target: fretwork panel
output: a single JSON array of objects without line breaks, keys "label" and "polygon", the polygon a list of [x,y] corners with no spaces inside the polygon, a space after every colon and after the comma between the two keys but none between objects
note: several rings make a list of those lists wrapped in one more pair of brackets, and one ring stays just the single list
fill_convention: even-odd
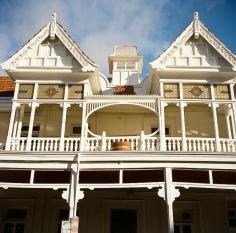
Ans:
[{"label": "fretwork panel", "polygon": [[215,97],[217,99],[230,99],[230,96],[229,85],[220,84],[218,85],[214,85]]},{"label": "fretwork panel", "polygon": [[53,85],[49,84],[40,84],[38,87],[38,93],[37,98],[40,99],[63,99],[64,97],[64,85],[54,84]]},{"label": "fretwork panel", "polygon": [[210,97],[210,87],[209,85],[199,84],[184,84],[183,87],[183,97],[186,99],[209,99]]}]

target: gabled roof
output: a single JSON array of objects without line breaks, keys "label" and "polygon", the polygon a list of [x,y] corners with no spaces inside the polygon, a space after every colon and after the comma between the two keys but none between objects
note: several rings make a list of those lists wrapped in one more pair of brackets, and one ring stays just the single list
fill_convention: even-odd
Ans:
[{"label": "gabled roof", "polygon": [[82,67],[82,71],[86,72],[87,71],[94,71],[98,67],[79,47],[72,39],[68,34],[64,28],[57,22],[56,17],[56,13],[52,14],[51,21],[45,26],[37,33],[24,45],[14,54],[11,57],[1,64],[2,69],[7,70],[15,70],[20,61],[31,49],[34,46],[39,44],[47,38],[50,37],[50,39],[54,40],[56,35],[59,39],[70,52],[74,57],[80,64]]},{"label": "gabled roof", "polygon": [[174,54],[176,50],[183,46],[190,38],[190,37],[194,36],[195,39],[198,39],[200,35],[222,56],[228,63],[232,65],[234,71],[235,70],[236,72],[236,56],[212,33],[208,30],[206,26],[200,21],[198,16],[198,12],[194,12],[194,19],[173,43],[156,59],[154,61],[150,63],[151,67],[155,69],[156,68],[161,70],[166,68],[165,65],[166,61]]}]

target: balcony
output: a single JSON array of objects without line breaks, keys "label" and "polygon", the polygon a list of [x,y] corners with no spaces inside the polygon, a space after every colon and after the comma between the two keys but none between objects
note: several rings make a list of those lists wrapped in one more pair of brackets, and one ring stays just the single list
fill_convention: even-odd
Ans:
[{"label": "balcony", "polygon": [[[39,137],[31,138],[29,142],[28,142],[30,146],[27,146],[27,137],[12,138],[10,144],[10,151],[21,151],[44,152],[56,152],[58,151],[71,152],[88,151],[86,152],[107,151],[124,151],[128,152],[137,151],[148,151],[157,152],[161,151],[172,152],[226,152],[236,152],[236,139],[226,139],[222,138],[218,140],[211,138],[189,137],[184,139],[180,137],[166,137],[162,145],[159,137],[153,136],[146,136],[142,132],[140,136],[122,136],[108,137],[104,134],[101,136],[93,137],[89,137],[84,140],[84,146],[81,145],[81,138],[64,138],[63,140],[58,137]],[[125,142],[125,148],[122,148],[122,144],[119,148],[114,148],[114,142]]]}]

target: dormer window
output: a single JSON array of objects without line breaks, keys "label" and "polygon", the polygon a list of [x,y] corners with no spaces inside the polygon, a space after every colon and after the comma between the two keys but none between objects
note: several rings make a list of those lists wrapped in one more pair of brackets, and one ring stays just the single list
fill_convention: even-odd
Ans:
[{"label": "dormer window", "polygon": [[117,62],[117,69],[120,70],[124,70],[125,68],[125,62]]},{"label": "dormer window", "polygon": [[135,70],[136,68],[136,63],[134,61],[130,61],[128,62],[117,62],[117,70]]}]

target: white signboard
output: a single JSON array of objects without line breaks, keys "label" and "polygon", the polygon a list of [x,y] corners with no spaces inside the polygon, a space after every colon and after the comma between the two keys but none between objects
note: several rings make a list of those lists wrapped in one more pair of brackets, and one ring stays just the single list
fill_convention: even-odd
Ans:
[{"label": "white signboard", "polygon": [[61,233],[70,233],[70,221],[62,221],[61,228]]}]

